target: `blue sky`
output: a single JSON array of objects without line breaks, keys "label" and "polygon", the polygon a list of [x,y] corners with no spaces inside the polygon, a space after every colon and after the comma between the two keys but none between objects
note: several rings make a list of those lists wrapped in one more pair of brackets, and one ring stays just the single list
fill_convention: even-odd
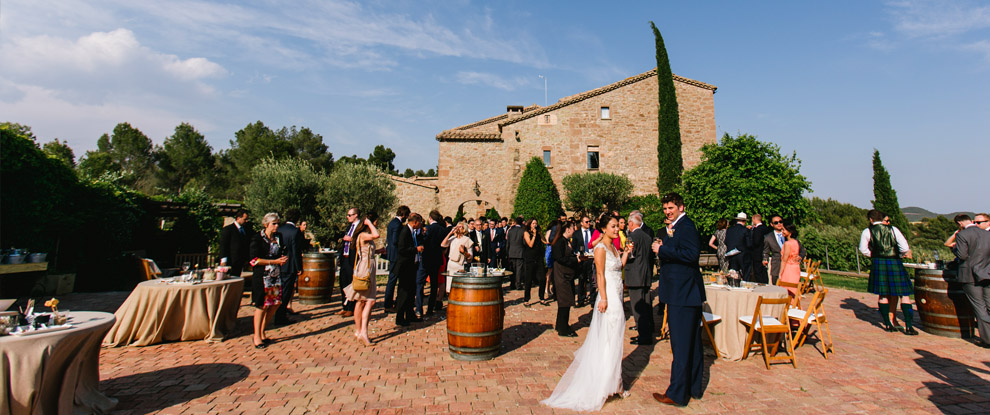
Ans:
[{"label": "blue sky", "polygon": [[78,156],[95,147],[97,137],[127,120],[160,144],[180,122],[192,122],[217,150],[228,147],[235,131],[258,119],[273,127],[304,125],[322,136],[336,157],[353,154],[365,156],[379,143],[396,150],[398,168],[429,169],[437,164],[437,132],[504,112],[506,105],[544,104],[543,75],[547,77],[549,102],[645,72],[655,66],[653,39],[648,22],[654,20],[664,35],[674,73],[716,85],[715,114],[718,133],[748,133],[778,144],[786,154],[796,150],[816,196],[833,198],[867,208],[872,197],[871,150],[879,149],[903,206],[920,206],[939,212],[988,209],[985,180],[990,130],[990,1],[669,2],[397,1],[180,1],[154,2],[120,0],[60,1],[4,0],[0,5],[0,119],[29,124],[42,142],[57,137],[68,141]]}]

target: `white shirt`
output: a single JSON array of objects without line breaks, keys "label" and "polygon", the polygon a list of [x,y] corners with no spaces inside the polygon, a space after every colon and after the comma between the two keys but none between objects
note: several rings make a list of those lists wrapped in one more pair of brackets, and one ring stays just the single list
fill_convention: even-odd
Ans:
[{"label": "white shirt", "polygon": [[782,232],[776,231],[775,232],[774,230],[775,240],[782,249],[783,245],[783,244],[782,240],[786,241],[786,239],[782,234]]},{"label": "white shirt", "polygon": [[[864,256],[871,257],[871,252],[869,248],[870,236],[870,231],[868,227],[862,232],[859,246],[859,250]],[[902,255],[906,253],[910,250],[907,241],[897,227],[892,226],[892,228],[899,250]],[[877,222],[873,222],[873,225],[882,224],[882,220]]]}]

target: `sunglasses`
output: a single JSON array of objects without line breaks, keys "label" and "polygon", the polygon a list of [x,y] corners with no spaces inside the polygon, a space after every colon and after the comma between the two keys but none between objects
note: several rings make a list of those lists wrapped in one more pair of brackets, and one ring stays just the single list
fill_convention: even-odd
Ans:
[{"label": "sunglasses", "polygon": [[781,221],[774,221],[770,223],[774,224],[780,224],[783,222]]},{"label": "sunglasses", "polygon": [[985,223],[990,222],[990,221],[985,220],[983,221],[974,221],[975,224],[981,224]]}]

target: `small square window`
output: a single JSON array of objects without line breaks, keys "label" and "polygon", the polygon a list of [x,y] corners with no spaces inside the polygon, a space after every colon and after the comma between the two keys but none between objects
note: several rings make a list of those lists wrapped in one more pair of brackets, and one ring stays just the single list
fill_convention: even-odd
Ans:
[{"label": "small square window", "polygon": [[548,113],[547,115],[544,115],[544,123],[549,124],[551,121],[551,117]]},{"label": "small square window", "polygon": [[599,169],[600,161],[598,147],[588,147],[587,158],[587,168],[590,170],[595,170]]},{"label": "small square window", "polygon": [[610,107],[604,106],[602,107],[601,108],[601,119],[610,119]]},{"label": "small square window", "polygon": [[547,168],[551,166],[551,150],[544,150],[543,153],[543,160],[544,164]]}]

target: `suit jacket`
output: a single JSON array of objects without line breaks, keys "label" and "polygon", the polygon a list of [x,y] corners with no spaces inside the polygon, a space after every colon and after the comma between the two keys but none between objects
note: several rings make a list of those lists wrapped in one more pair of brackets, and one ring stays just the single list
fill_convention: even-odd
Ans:
[{"label": "suit jacket", "polygon": [[[485,231],[488,235],[490,239],[490,251],[491,255],[499,255],[505,252],[505,236],[504,231],[500,228],[496,227]],[[492,237],[492,229],[494,229],[494,237]],[[496,249],[499,249],[498,253],[496,253]]]},{"label": "suit jacket", "polygon": [[651,241],[655,238],[655,233],[653,229],[649,226],[647,224],[643,223],[640,229],[641,229],[647,234]]},{"label": "suit jacket", "polygon": [[394,272],[401,278],[405,277],[414,279],[417,271],[418,265],[415,261],[417,250],[417,244],[414,240],[411,230],[408,226],[402,226],[399,230],[396,237],[396,259],[394,262]]},{"label": "suit jacket", "polygon": [[287,223],[279,225],[277,231],[282,235],[285,255],[289,258],[282,266],[280,271],[283,278],[290,278],[297,275],[298,272],[302,270],[302,251],[306,243],[303,233],[293,224]]},{"label": "suit jacket", "polygon": [[953,249],[954,253],[961,261],[957,274],[957,280],[962,283],[973,283],[984,280],[990,279],[990,233],[976,226],[970,226],[956,233],[956,245]]},{"label": "suit jacket", "polygon": [[738,250],[741,254],[746,252],[748,247],[749,231],[745,226],[737,222],[726,230],[725,240],[726,252],[732,251],[734,249]]},{"label": "suit jacket", "polygon": [[652,282],[654,260],[654,256],[651,251],[652,240],[642,228],[638,228],[628,234],[627,239],[633,242],[633,251],[627,260],[625,268],[625,285],[633,287],[643,287],[650,286]]},{"label": "suit jacket", "polygon": [[663,243],[658,252],[658,257],[661,269],[660,273],[661,278],[659,299],[662,303],[680,306],[701,306],[706,299],[702,278],[699,265],[700,251],[699,236],[694,222],[686,215],[675,223],[672,236],[668,236],[665,229],[659,230]]},{"label": "suit jacket", "polygon": [[[250,240],[252,233],[244,224],[244,235],[240,232],[235,224],[231,223],[223,228],[221,232],[220,245],[220,258],[227,258],[228,265],[241,267],[248,261]],[[233,272],[240,273],[241,269],[233,269]]]},{"label": "suit jacket", "polygon": [[[585,240],[584,233],[584,229],[579,226],[572,236],[572,246],[575,252],[583,253],[589,251],[588,244],[593,240],[593,236],[592,236],[587,240]],[[595,229],[590,228],[588,230],[589,235],[594,235]]]},{"label": "suit jacket", "polygon": [[[763,260],[770,260],[770,272],[772,277],[778,277],[780,274],[781,250],[782,248],[777,239],[776,233],[772,231],[769,231],[764,238]],[[806,257],[806,250],[804,244],[799,244],[799,257],[802,259]]]},{"label": "suit jacket", "polygon": [[513,259],[523,259],[524,246],[523,233],[524,231],[522,226],[512,226],[507,233],[507,242],[508,258]]},{"label": "suit jacket", "polygon": [[428,267],[437,268],[441,265],[443,252],[441,245],[445,236],[443,224],[437,222],[431,224],[426,227],[425,233],[422,237],[422,242],[424,249],[421,256],[424,267]]},{"label": "suit jacket", "polygon": [[761,255],[764,248],[764,240],[767,233],[771,232],[770,228],[761,223],[750,230],[750,237],[747,243],[750,252],[757,253],[757,256]]},{"label": "suit jacket", "polygon": [[[486,262],[491,256],[491,240],[488,231],[476,230],[471,232],[469,236],[476,247],[480,248],[480,250],[473,250],[471,254],[481,256],[481,262]],[[478,243],[479,239],[482,240],[480,244]]]},{"label": "suit jacket", "polygon": [[389,271],[392,271],[394,267],[394,263],[396,259],[397,251],[396,245],[398,234],[403,226],[402,222],[398,217],[394,217],[387,226],[386,233],[386,258],[389,262]]}]

